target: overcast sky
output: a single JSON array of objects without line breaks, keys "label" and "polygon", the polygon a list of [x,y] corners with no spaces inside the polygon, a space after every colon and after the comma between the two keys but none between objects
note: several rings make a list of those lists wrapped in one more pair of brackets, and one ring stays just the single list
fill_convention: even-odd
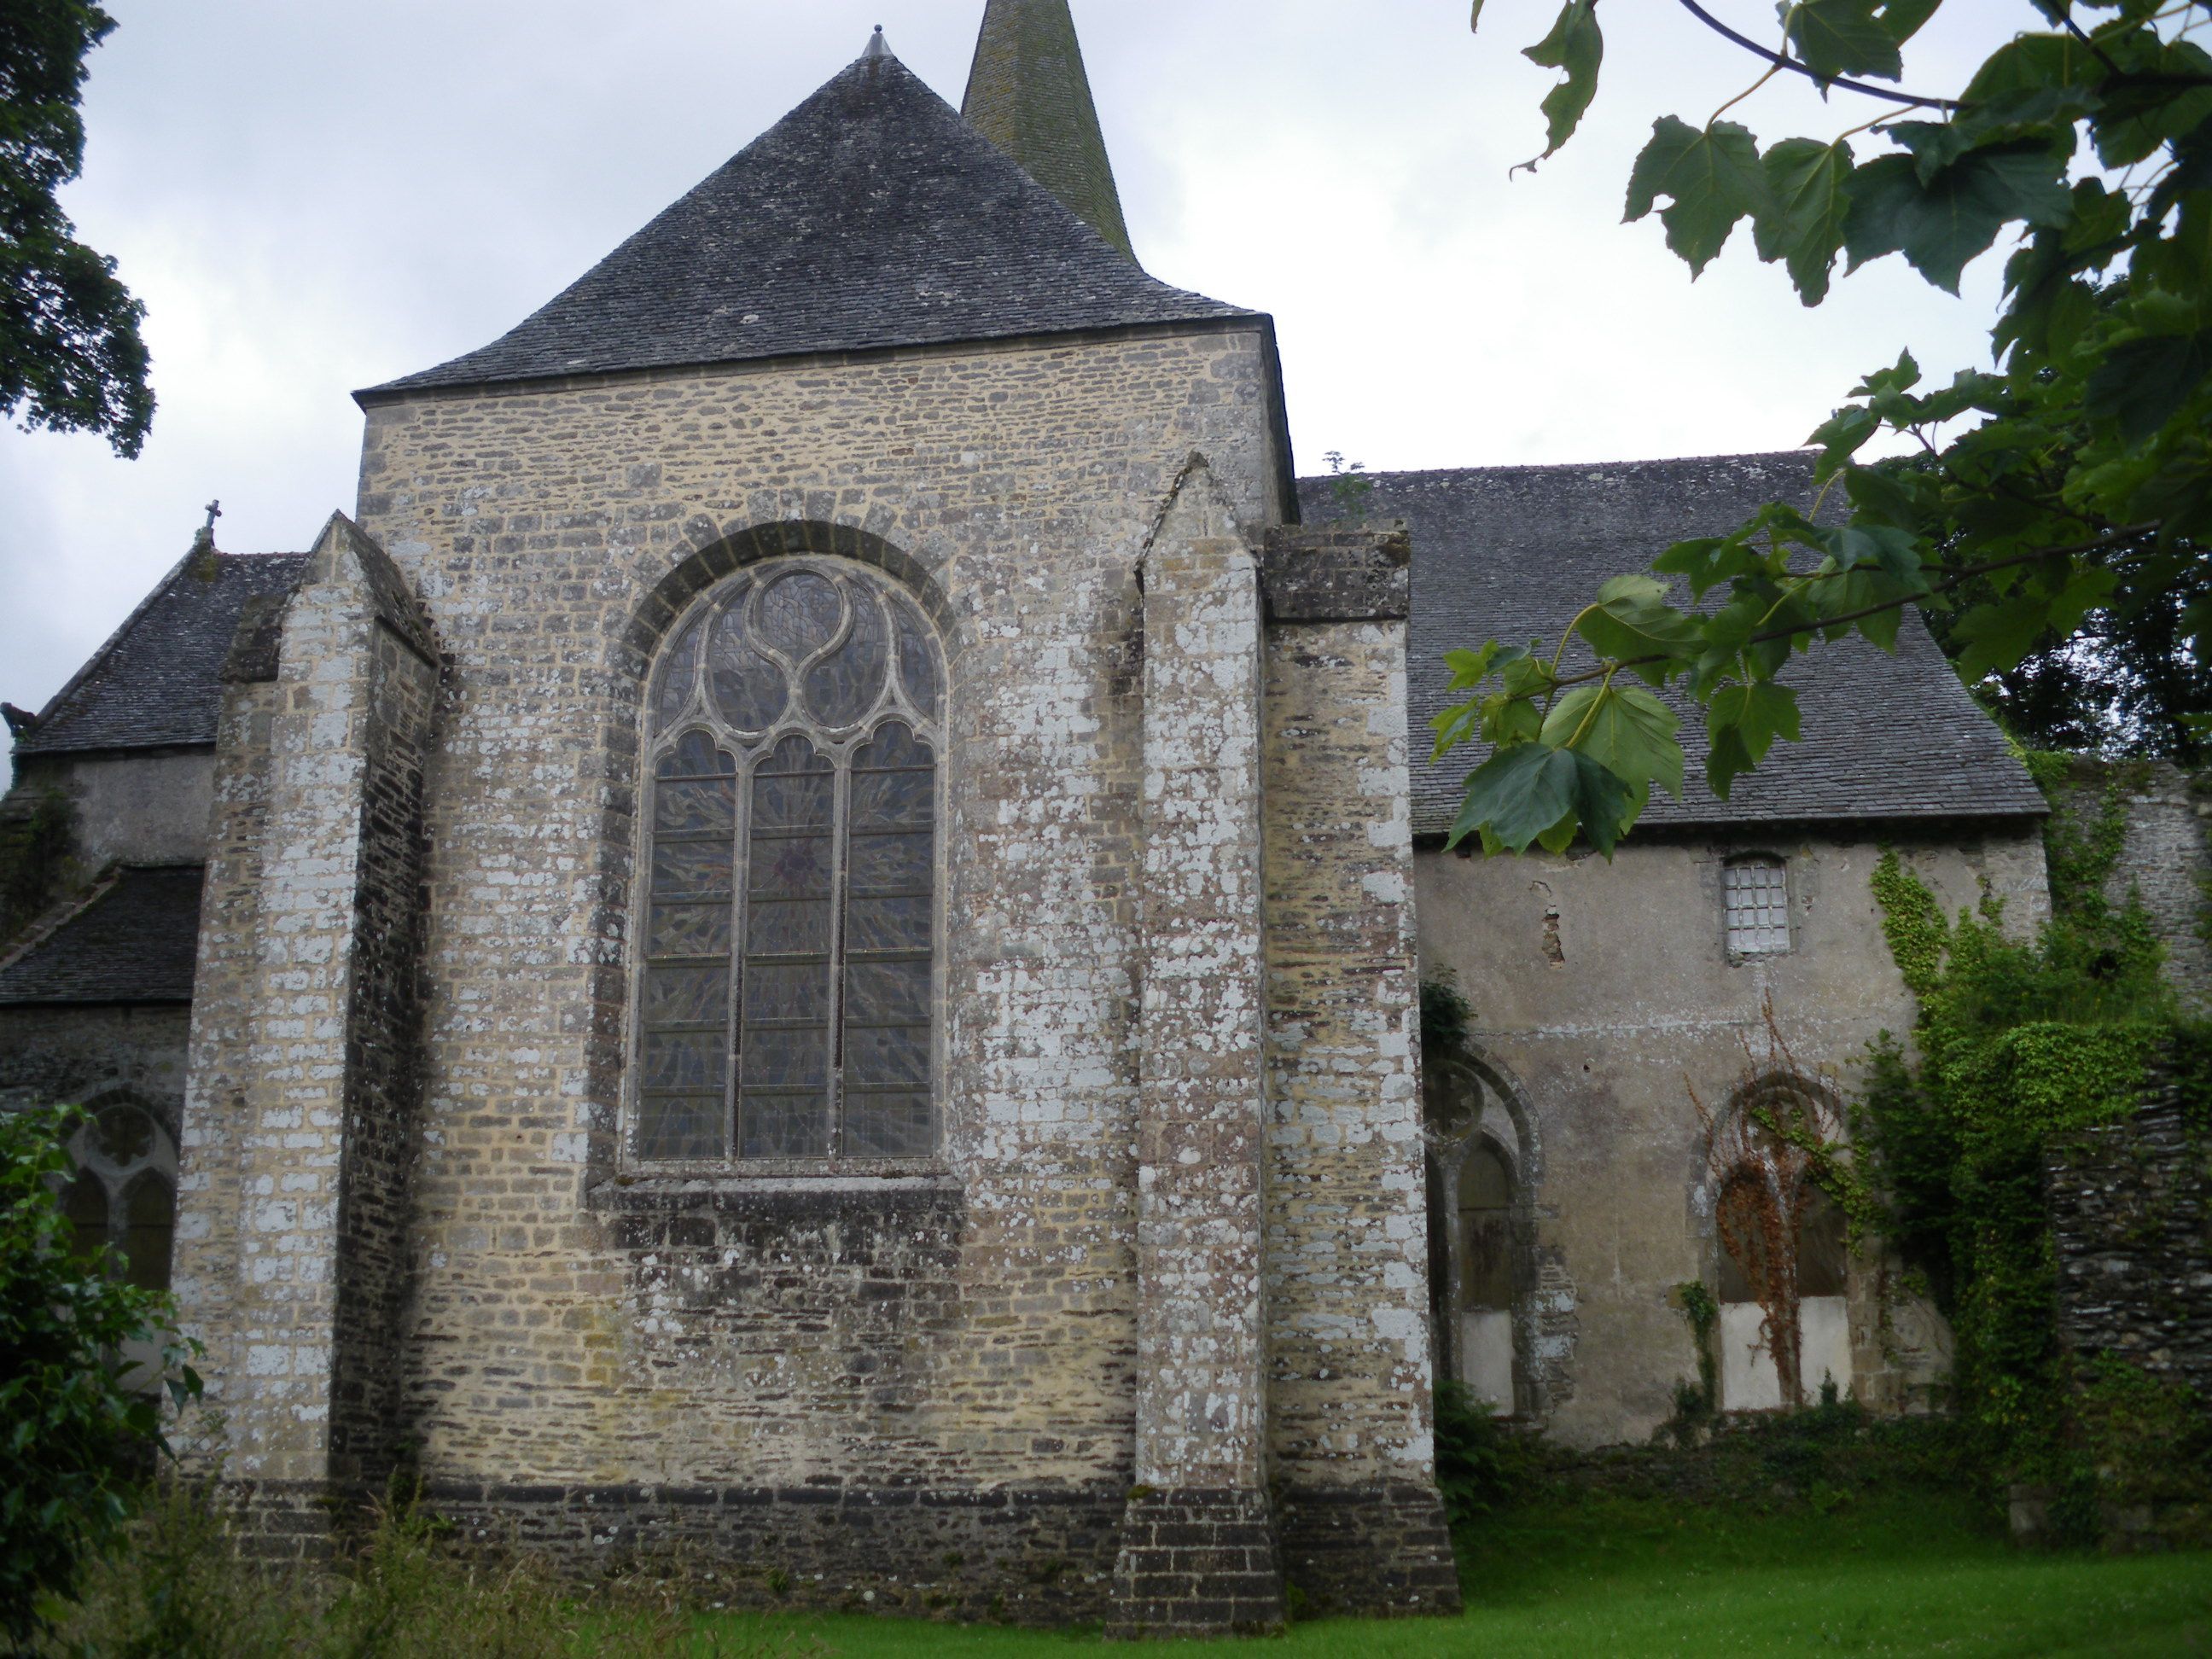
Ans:
[{"label": "overcast sky", "polygon": [[[105,0],[121,26],[92,60],[86,176],[65,197],[80,230],[144,301],[160,413],[142,459],[118,461],[98,439],[0,433],[0,698],[40,708],[185,550],[210,498],[222,500],[219,544],[234,552],[302,549],[333,507],[353,508],[362,417],[349,392],[485,344],[536,308],[855,57],[878,21],[908,67],[957,105],[983,0]],[[1652,221],[1620,224],[1629,164],[1661,112],[1700,122],[1759,71],[1669,0],[1610,3],[1607,82],[1580,138],[1534,176],[1508,170],[1542,148],[1539,103],[1553,76],[1518,56],[1548,25],[1558,0],[1489,0],[1479,38],[1458,0],[1074,0],[1092,81],[1139,258],[1164,280],[1276,315],[1301,471],[1334,449],[1376,470],[1643,459],[1794,447],[1868,370],[1907,344],[1936,373],[1985,362],[1998,257],[1970,270],[1963,301],[1932,291],[1893,258],[1858,275],[1818,311],[1802,310],[1779,269],[1757,263],[1746,230],[1694,286]],[[1961,0],[1915,47],[1907,85],[1950,92],[1996,41],[1987,0]],[[1735,112],[1764,137],[1838,133],[1879,112],[1842,94],[1831,108],[1790,76]],[[1711,9],[1762,39],[1774,31],[1771,0],[1709,0]]]}]

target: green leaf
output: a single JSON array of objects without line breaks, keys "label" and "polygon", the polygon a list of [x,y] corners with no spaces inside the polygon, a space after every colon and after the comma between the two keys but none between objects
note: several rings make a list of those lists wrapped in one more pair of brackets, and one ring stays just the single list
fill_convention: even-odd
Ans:
[{"label": "green leaf", "polygon": [[1910,155],[1887,155],[1858,168],[1852,176],[1845,241],[1852,270],[1887,253],[1900,252],[1929,281],[1955,295],[1964,265],[1991,246],[2000,228],[2013,219],[2050,227],[2064,223],[2070,212],[2071,197],[2061,176],[2064,163],[2045,145],[2031,143],[1989,147],[1972,152],[1923,185]]},{"label": "green leaf", "polygon": [[1691,265],[1694,278],[1719,253],[1740,219],[1771,210],[1755,138],[1747,130],[1734,123],[1718,122],[1701,132],[1670,115],[1654,123],[1654,136],[1633,165],[1625,221],[1632,223],[1650,213],[1659,196],[1669,197],[1672,204],[1661,211],[1669,247]]},{"label": "green leaf", "polygon": [[1848,185],[1854,167],[1852,150],[1843,140],[1827,145],[1802,138],[1783,141],[1769,150],[1762,161],[1767,198],[1765,208],[1753,221],[1758,256],[1767,264],[1783,260],[1806,307],[1817,306],[1827,295],[1834,262],[1842,250],[1849,205]]},{"label": "green leaf", "polygon": [[1545,39],[1522,54],[1540,66],[1564,70],[1565,77],[1544,99],[1541,108],[1547,119],[1547,147],[1540,160],[1550,158],[1572,137],[1595,96],[1602,64],[1604,43],[1595,11],[1596,0],[1568,0]]},{"label": "green leaf", "polygon": [[1714,695],[1709,706],[1708,726],[1711,744],[1707,766],[1708,781],[1715,794],[1728,799],[1735,777],[1757,767],[1778,738],[1799,741],[1802,727],[1796,694],[1790,688],[1764,680],[1724,686]]},{"label": "green leaf", "polygon": [[1841,76],[1868,75],[1896,81],[1903,73],[1899,37],[1876,16],[1877,0],[1803,0],[1789,9],[1784,34],[1801,60],[1823,82]]},{"label": "green leaf", "polygon": [[1446,845],[1454,847],[1480,830],[1486,848],[1493,845],[1520,853],[1535,841],[1578,823],[1595,847],[1608,855],[1632,817],[1629,786],[1588,755],[1535,743],[1502,750],[1468,778],[1465,802]]},{"label": "green leaf", "polygon": [[[1575,629],[1601,660],[1625,662],[1648,658],[1685,658],[1700,639],[1699,622],[1668,604],[1667,585],[1651,576],[1626,575],[1611,579],[1599,589],[1596,604],[1579,619]],[[1667,663],[1653,665],[1657,673],[1638,670],[1656,681],[1665,678]]]},{"label": "green leaf", "polygon": [[1920,539],[1910,532],[1893,526],[1856,522],[1824,532],[1830,555],[1843,569],[1871,565],[1907,590],[1917,590],[1924,585]]},{"label": "green leaf", "polygon": [[2114,347],[2087,383],[2086,401],[2094,413],[2117,424],[2126,442],[2141,445],[2156,435],[2185,407],[2212,372],[2212,330],[2182,337],[2162,337],[2136,340]]},{"label": "green leaf", "polygon": [[1848,405],[1835,411],[1829,420],[1809,434],[1807,442],[1822,447],[1823,453],[1816,465],[1816,480],[1825,484],[1852,456],[1880,431],[1881,422],[1870,409],[1862,405]]},{"label": "green leaf", "polygon": [[1741,532],[1727,538],[1701,538],[1676,544],[1652,562],[1654,570],[1665,574],[1683,575],[1687,580],[1693,598],[1701,598],[1714,586],[1760,567],[1762,559],[1749,545],[1747,534]]},{"label": "green leaf", "polygon": [[1641,795],[1656,781],[1679,799],[1682,789],[1684,756],[1676,737],[1680,718],[1650,691],[1637,686],[1582,686],[1561,699],[1544,724],[1541,741],[1554,747],[1571,747],[1595,759]]},{"label": "green leaf", "polygon": [[1900,46],[1911,40],[1939,9],[1943,0],[1885,0],[1881,9],[1881,25]]}]

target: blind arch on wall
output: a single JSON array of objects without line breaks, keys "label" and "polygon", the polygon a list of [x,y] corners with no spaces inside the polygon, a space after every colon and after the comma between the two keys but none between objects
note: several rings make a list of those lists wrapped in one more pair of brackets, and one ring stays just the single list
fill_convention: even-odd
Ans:
[{"label": "blind arch on wall", "polygon": [[628,1155],[643,1165],[880,1164],[930,1158],[937,1148],[940,767],[946,675],[941,641],[915,598],[872,569],[844,559],[801,555],[750,565],[700,596],[671,632],[647,698],[647,790]]}]

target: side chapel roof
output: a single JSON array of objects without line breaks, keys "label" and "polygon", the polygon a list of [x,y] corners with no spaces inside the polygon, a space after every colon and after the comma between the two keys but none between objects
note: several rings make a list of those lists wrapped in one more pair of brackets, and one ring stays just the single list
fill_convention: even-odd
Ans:
[{"label": "side chapel roof", "polygon": [[231,555],[198,549],[173,568],[15,739],[18,756],[214,744],[222,696],[219,673],[246,603],[256,596],[289,596],[304,571],[307,555]]},{"label": "side chapel roof", "polygon": [[189,1002],[192,997],[204,873],[202,866],[126,867],[72,915],[0,964],[0,1006],[78,1004],[127,1005]]},{"label": "side chapel roof", "polygon": [[[1415,834],[1445,835],[1456,817],[1465,775],[1483,757],[1466,747],[1436,763],[1429,759],[1430,719],[1449,703],[1445,653],[1488,639],[1553,641],[1607,577],[1642,568],[1674,541],[1726,532],[1767,500],[1812,497],[1812,457],[1808,451],[1690,459],[1376,474],[1360,511],[1367,517],[1408,520],[1413,551],[1409,661]],[[1652,826],[1748,826],[1789,822],[2028,816],[2045,812],[2045,802],[1994,723],[1973,702],[1915,612],[1905,618],[1893,657],[1858,638],[1825,649],[1818,672],[1802,657],[1781,678],[1800,690],[1805,741],[1778,743],[1757,772],[1739,778],[1723,802],[1704,782],[1706,749],[1701,714],[1674,693],[1688,763],[1682,801],[1656,790],[1642,823]],[[1344,516],[1332,478],[1308,478],[1298,488],[1308,522]]]},{"label": "side chapel roof", "polygon": [[1156,281],[965,120],[879,44],[875,46],[518,327],[483,349],[360,394],[364,399],[409,391],[864,349],[1260,316]]}]

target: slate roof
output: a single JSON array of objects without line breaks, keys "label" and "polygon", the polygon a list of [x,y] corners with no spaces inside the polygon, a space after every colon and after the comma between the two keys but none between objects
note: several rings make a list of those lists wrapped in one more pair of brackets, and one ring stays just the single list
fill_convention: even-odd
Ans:
[{"label": "slate roof", "polygon": [[221,696],[218,674],[245,605],[255,595],[289,596],[306,564],[306,555],[214,555],[212,562],[196,553],[177,566],[41,712],[34,726],[15,741],[18,756],[215,744]]},{"label": "slate roof", "polygon": [[1067,0],[988,0],[961,115],[1127,257],[1135,258]]},{"label": "slate roof", "polygon": [[[1493,637],[1512,641],[1556,637],[1607,577],[1642,568],[1674,541],[1727,531],[1769,499],[1812,500],[1812,455],[1788,453],[1653,462],[1377,474],[1361,511],[1370,518],[1407,520],[1413,543],[1410,685],[1416,835],[1443,835],[1457,815],[1462,781],[1481,753],[1462,748],[1440,763],[1428,761],[1429,719],[1447,704],[1444,653]],[[1800,689],[1806,741],[1778,744],[1757,772],[1737,781],[1727,802],[1705,787],[1703,721],[1685,718],[1688,776],[1681,802],[1656,791],[1644,824],[1691,826],[2039,815],[2046,804],[1991,721],[1973,702],[1915,613],[1905,619],[1895,657],[1857,639],[1826,650],[1819,673],[1801,658],[1783,676]],[[1300,481],[1305,519],[1316,524],[1344,515],[1329,478]]]},{"label": "slate roof", "polygon": [[1146,275],[886,52],[871,51],[520,325],[495,343],[443,365],[362,392],[364,399],[410,390],[1257,315],[1169,286]]},{"label": "slate roof", "polygon": [[0,1006],[78,1004],[104,1005],[189,1002],[192,994],[204,870],[200,866],[125,869],[82,909],[0,968]]}]

